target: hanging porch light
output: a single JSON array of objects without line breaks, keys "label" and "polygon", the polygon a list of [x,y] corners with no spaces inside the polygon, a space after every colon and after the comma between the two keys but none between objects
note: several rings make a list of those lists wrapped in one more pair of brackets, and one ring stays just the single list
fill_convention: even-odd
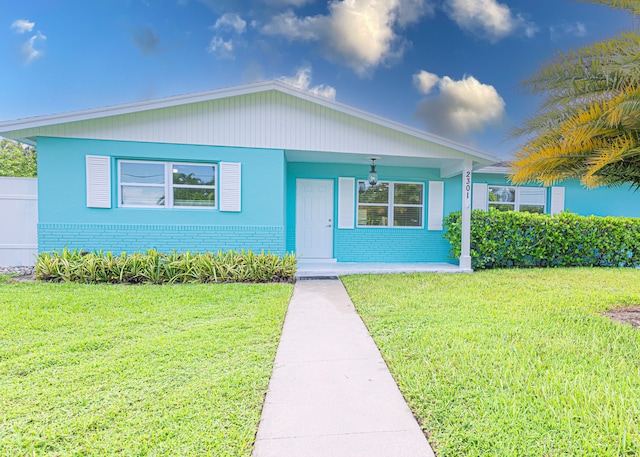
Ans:
[{"label": "hanging porch light", "polygon": [[371,169],[368,175],[368,181],[371,186],[376,186],[378,182],[378,175],[376,171],[376,167],[375,162],[376,158],[371,158],[372,163],[371,165]]}]

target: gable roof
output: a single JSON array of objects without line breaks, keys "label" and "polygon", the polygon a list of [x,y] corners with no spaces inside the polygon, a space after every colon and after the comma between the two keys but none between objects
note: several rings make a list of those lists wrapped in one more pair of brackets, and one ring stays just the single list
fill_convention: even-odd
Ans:
[{"label": "gable roof", "polygon": [[447,159],[470,159],[478,165],[487,165],[499,160],[492,155],[470,147],[335,101],[300,90],[277,80],[270,80],[246,85],[87,110],[0,122],[0,135],[34,145],[36,136],[49,136],[218,145],[285,149],[294,156],[301,151],[320,151],[337,153],[398,156],[437,159],[441,159],[441,167],[451,166]]}]

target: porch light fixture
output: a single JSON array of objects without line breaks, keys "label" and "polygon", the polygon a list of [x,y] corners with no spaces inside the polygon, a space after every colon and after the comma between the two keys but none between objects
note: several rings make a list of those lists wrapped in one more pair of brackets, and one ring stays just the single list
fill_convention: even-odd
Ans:
[{"label": "porch light fixture", "polygon": [[371,169],[368,175],[368,181],[371,186],[376,186],[378,182],[378,175],[376,171],[376,167],[375,162],[376,158],[371,158],[372,163],[371,165]]}]

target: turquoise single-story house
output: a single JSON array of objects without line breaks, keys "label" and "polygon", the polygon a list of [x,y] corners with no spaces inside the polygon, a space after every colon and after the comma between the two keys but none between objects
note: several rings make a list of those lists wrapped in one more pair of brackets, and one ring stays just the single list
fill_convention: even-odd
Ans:
[{"label": "turquoise single-story house", "polygon": [[[65,248],[127,252],[156,248],[161,251],[249,250],[279,253],[294,252],[299,259],[351,262],[455,262],[464,270],[470,269],[469,228],[471,207],[525,210],[555,213],[567,209],[580,213],[592,203],[583,190],[575,186],[545,188],[508,186],[503,168],[492,166],[499,161],[493,155],[292,87],[280,81],[267,81],[243,86],[70,113],[17,120],[0,123],[0,136],[38,146],[38,248],[40,252]],[[464,216],[461,259],[449,259],[450,246],[443,236],[442,219],[447,213],[460,210]]]}]

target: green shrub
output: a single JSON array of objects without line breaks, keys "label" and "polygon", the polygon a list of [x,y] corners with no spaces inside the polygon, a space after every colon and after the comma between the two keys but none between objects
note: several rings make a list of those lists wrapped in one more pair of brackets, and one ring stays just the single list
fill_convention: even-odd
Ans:
[{"label": "green shrub", "polygon": [[124,252],[119,256],[115,256],[110,252],[100,252],[88,253],[78,250],[64,249],[60,252],[41,253],[38,257],[36,265],[36,278],[42,280],[66,282],[95,283],[151,283],[155,284],[172,283],[252,282],[292,282],[296,271],[296,259],[292,253],[282,256],[263,252],[257,255],[251,251],[226,251],[198,253],[189,252],[164,254],[154,250],[129,254]]},{"label": "green shrub", "polygon": [[[472,267],[476,269],[523,267],[595,266],[602,267],[640,267],[640,219],[611,217],[581,216],[567,212],[555,216],[511,211],[506,212],[473,210],[471,214],[471,247]],[[446,216],[444,220],[445,233],[444,237],[451,243],[451,254],[453,258],[460,256],[461,224],[461,212],[454,212]]]}]

